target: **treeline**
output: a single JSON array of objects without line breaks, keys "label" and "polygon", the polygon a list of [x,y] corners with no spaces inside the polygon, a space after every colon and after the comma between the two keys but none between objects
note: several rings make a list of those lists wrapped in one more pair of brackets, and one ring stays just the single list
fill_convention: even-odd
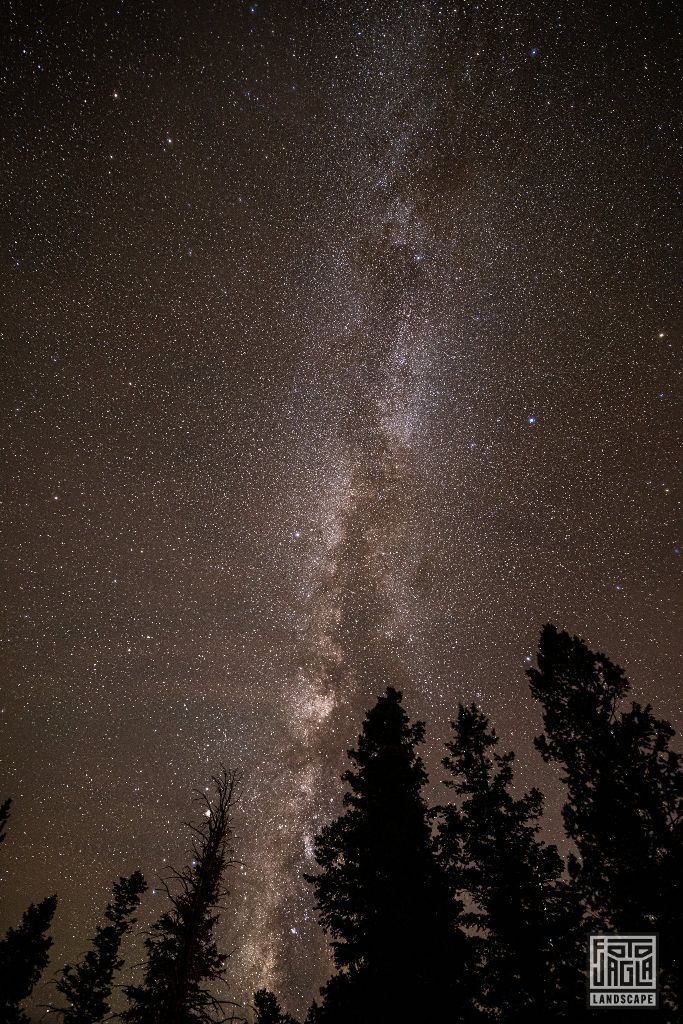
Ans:
[{"label": "treeline", "polygon": [[[563,824],[574,851],[564,862],[556,847],[539,836],[544,801],[539,789],[515,793],[513,752],[501,750],[494,729],[477,705],[459,706],[445,750],[443,803],[430,808],[423,793],[428,780],[418,749],[424,738],[424,724],[409,721],[400,693],[390,686],[368,713],[345,775],[343,814],[322,829],[315,841],[316,872],[305,877],[313,889],[320,922],[330,944],[334,972],[307,1013],[306,1024],[358,1024],[502,1022],[578,1022],[596,1014],[586,1006],[587,937],[593,932],[658,933],[660,956],[660,1009],[647,1011],[647,1020],[672,1023],[683,1019],[683,774],[680,755],[670,748],[674,729],[640,704],[626,701],[629,686],[622,669],[575,637],[546,625],[541,634],[537,667],[528,670],[531,692],[543,714],[543,734],[534,741],[544,761],[556,766],[565,788]],[[215,925],[229,895],[222,880],[233,858],[229,845],[236,776],[223,771],[195,829],[192,862],[166,885],[167,908],[145,937],[146,958],[140,982],[124,986],[128,1006],[117,1018],[129,1024],[200,1024],[244,1020],[244,1008],[217,994],[228,980],[229,957],[216,946]],[[66,1024],[95,1024],[110,1017],[114,978],[122,965],[120,947],[146,886],[141,874],[118,880],[103,921],[81,963],[63,968],[56,980],[52,1015]],[[0,942],[0,1024],[28,1022],[22,1006],[47,964],[55,896],[27,909],[21,923]],[[262,990],[254,994],[252,1010],[256,1024],[298,1024],[281,1009],[276,994]],[[610,1009],[610,1019],[634,1021],[644,1011]],[[0,810],[0,824],[8,821],[9,801]]]},{"label": "treeline", "polygon": [[[218,950],[214,931],[225,899],[230,895],[223,881],[229,866],[235,862],[230,849],[231,821],[238,774],[224,770],[215,778],[211,798],[200,792],[196,793],[203,810],[198,823],[190,826],[193,834],[191,863],[181,870],[172,869],[171,878],[160,882],[167,899],[167,907],[143,939],[146,955],[141,982],[122,986],[128,1003],[125,1010],[112,1016],[129,1024],[179,1024],[245,1019],[235,1014],[237,1004],[216,994],[216,986],[225,980],[228,956]],[[120,954],[122,940],[137,920],[134,915],[147,888],[143,874],[136,872],[115,882],[111,901],[104,912],[104,922],[97,927],[92,945],[78,964],[65,966],[54,981],[55,1000],[44,1009],[63,1024],[95,1024],[112,1018],[111,1001],[115,977],[125,963]],[[47,964],[52,940],[48,933],[58,901],[54,895],[28,907],[18,928],[10,928],[0,944],[0,1024],[29,1024],[29,1018],[22,1005],[30,995]],[[0,843],[4,838],[11,803],[7,800],[0,810]]]}]

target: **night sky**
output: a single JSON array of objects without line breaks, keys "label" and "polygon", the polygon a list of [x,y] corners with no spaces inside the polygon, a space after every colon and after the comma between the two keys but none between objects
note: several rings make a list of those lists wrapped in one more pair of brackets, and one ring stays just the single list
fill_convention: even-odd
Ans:
[{"label": "night sky", "polygon": [[[235,844],[245,866],[232,874],[233,898],[221,928],[236,997],[264,983],[277,989],[291,1011],[302,1012],[329,968],[302,870],[311,869],[311,836],[340,809],[344,755],[367,709],[390,681],[404,690],[408,712],[429,724],[424,756],[437,783],[442,744],[459,700],[479,702],[518,757],[520,783],[538,782],[548,796],[548,834],[557,838],[562,787],[532,749],[540,722],[524,676],[546,620],[579,634],[625,667],[638,697],[679,728],[683,724],[676,617],[680,560],[678,217],[676,192],[677,26],[671,4],[215,2],[9,2],[2,4],[2,413],[4,554],[1,791],[15,802],[3,855],[1,927],[15,922],[28,902],[56,890],[55,965],[83,950],[115,876],[141,867],[151,881],[187,854],[193,788],[206,786],[221,761],[245,773]],[[140,919],[151,921],[164,906],[161,894],[147,894]]]}]

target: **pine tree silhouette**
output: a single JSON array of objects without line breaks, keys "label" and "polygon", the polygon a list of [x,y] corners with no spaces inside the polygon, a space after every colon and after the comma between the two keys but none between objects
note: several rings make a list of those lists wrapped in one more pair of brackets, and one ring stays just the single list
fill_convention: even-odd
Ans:
[{"label": "pine tree silhouette", "polygon": [[421,791],[428,778],[415,748],[424,738],[423,723],[409,724],[400,693],[390,687],[367,714],[357,748],[348,752],[354,767],[342,776],[350,788],[344,798],[345,812],[324,828],[315,841],[315,856],[321,873],[305,878],[313,885],[322,926],[329,933],[337,972],[322,989],[323,1005],[311,1009],[308,1020],[329,1024],[339,1022],[359,1024],[387,1024],[410,1019],[461,1021],[471,1019],[469,952],[466,937],[456,928],[458,907],[450,898],[446,876],[435,857],[428,811]]},{"label": "pine tree silhouette", "polygon": [[[57,904],[57,897],[53,895],[44,899],[38,904],[29,904],[18,927],[9,929],[0,943],[0,1024],[27,1024],[29,1018],[21,1008],[21,1004],[32,992],[48,962],[48,953],[53,940],[47,933],[52,922]],[[0,843],[5,840],[12,800],[7,798],[0,807]]]},{"label": "pine tree silhouette", "polygon": [[39,904],[31,904],[24,913],[20,925],[16,928],[10,928],[0,944],[0,1024],[28,1024],[29,1019],[20,1005],[31,993],[48,962],[48,953],[53,940],[47,933],[53,918],[58,898],[54,895],[43,899]]},{"label": "pine tree silhouette", "polygon": [[61,1018],[63,1024],[99,1024],[110,1012],[109,1000],[111,995],[114,974],[121,969],[124,960],[119,956],[121,941],[126,933],[135,922],[133,915],[140,903],[140,897],[146,888],[144,877],[137,871],[127,877],[122,877],[113,886],[113,898],[105,910],[105,923],[97,926],[92,947],[77,966],[66,965],[56,983],[56,987],[67,1003],[67,1008],[51,1007]]},{"label": "pine tree silhouette", "polygon": [[192,864],[172,874],[180,891],[173,892],[164,884],[171,906],[152,927],[145,941],[147,956],[144,979],[141,985],[131,985],[126,989],[130,1004],[121,1018],[130,1024],[205,1024],[225,1020],[225,1007],[236,1007],[235,1003],[217,996],[213,990],[217,983],[224,983],[228,956],[218,950],[214,932],[223,900],[229,893],[222,881],[227,867],[235,863],[228,848],[232,831],[231,818],[238,779],[236,773],[224,771],[214,780],[214,796],[212,800],[199,793],[204,812],[199,826],[192,826],[194,834]]},{"label": "pine tree silhouette", "polygon": [[2,843],[6,836],[6,826],[9,818],[12,800],[8,797],[0,806],[0,843]]},{"label": "pine tree silhouette", "polygon": [[571,872],[593,919],[593,930],[659,932],[662,988],[662,1020],[679,1020],[683,1009],[681,926],[683,919],[683,778],[680,755],[669,748],[674,732],[668,722],[654,718],[651,708],[634,703],[627,709],[620,706],[630,687],[621,668],[600,653],[593,653],[581,639],[547,624],[541,634],[537,669],[528,670],[532,694],[542,705],[545,734],[535,741],[545,761],[560,764],[568,792],[563,814],[567,834],[575,842],[579,856],[571,861]]},{"label": "pine tree silhouette", "polygon": [[585,951],[580,910],[562,876],[564,866],[555,846],[542,844],[537,835],[543,807],[543,796],[536,787],[518,798],[511,793],[514,754],[497,752],[498,739],[484,714],[475,706],[459,706],[453,739],[446,744],[449,755],[441,762],[454,776],[444,782],[461,799],[437,809],[439,849],[454,889],[473,908],[465,920],[485,936],[478,944],[481,958],[481,1003],[492,1020],[534,1022],[579,1020],[585,1014]]},{"label": "pine tree silhouette", "polygon": [[281,1008],[277,999],[274,994],[264,989],[260,989],[254,995],[254,1007],[256,1014],[253,1024],[297,1024],[296,1019],[284,1012]]}]

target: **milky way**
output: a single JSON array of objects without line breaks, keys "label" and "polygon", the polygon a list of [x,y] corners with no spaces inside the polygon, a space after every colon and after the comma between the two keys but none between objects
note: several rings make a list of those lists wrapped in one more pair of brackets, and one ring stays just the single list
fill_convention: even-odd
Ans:
[{"label": "milky way", "polygon": [[[312,837],[341,807],[340,774],[364,713],[389,682],[405,690],[409,714],[427,719],[426,763],[437,788],[441,744],[458,701],[479,700],[519,759],[520,778],[548,792],[548,834],[556,835],[562,789],[531,746],[540,725],[524,679],[543,623],[551,619],[623,663],[638,695],[680,727],[676,632],[680,500],[676,272],[674,20],[666,6],[633,3],[562,10],[551,4],[125,4],[85,2],[66,17],[41,4],[5,6],[10,61],[3,88],[9,132],[4,165],[8,213],[2,228],[6,559],[3,787],[14,799],[13,827],[2,851],[3,924],[13,922],[27,901],[56,890],[55,964],[82,950],[114,876],[140,866],[151,880],[187,854],[191,797],[222,761],[243,770],[231,908],[221,924],[221,940],[232,950],[231,991],[245,999],[258,983],[275,986],[292,1012],[302,1013],[330,966],[302,871],[312,870]],[[142,904],[143,924],[159,913],[162,898],[156,885]]]}]

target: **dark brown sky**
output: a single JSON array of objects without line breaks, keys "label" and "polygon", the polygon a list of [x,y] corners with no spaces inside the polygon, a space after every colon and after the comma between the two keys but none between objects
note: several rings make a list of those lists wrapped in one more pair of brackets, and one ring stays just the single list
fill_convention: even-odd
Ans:
[{"label": "dark brown sky", "polygon": [[[428,719],[427,763],[434,767],[458,700],[478,700],[519,755],[521,779],[547,790],[550,832],[556,832],[562,791],[531,749],[538,722],[524,676],[545,620],[579,633],[626,667],[636,694],[679,727],[682,719],[676,619],[680,566],[678,218],[676,207],[676,22],[667,5],[359,3],[9,3],[3,5],[3,217],[1,221],[5,579],[2,787],[16,802],[2,864],[2,927],[14,921],[28,901],[57,890],[56,962],[82,949],[114,875],[140,867],[151,877],[185,856],[190,797],[223,759],[247,773],[237,842],[245,864],[222,935],[236,950],[233,975],[237,995],[266,980],[299,1012],[325,974],[324,948],[300,874],[315,828],[338,808],[341,755],[380,689],[398,678],[411,713]],[[147,896],[142,917],[158,913],[161,896]]]}]

